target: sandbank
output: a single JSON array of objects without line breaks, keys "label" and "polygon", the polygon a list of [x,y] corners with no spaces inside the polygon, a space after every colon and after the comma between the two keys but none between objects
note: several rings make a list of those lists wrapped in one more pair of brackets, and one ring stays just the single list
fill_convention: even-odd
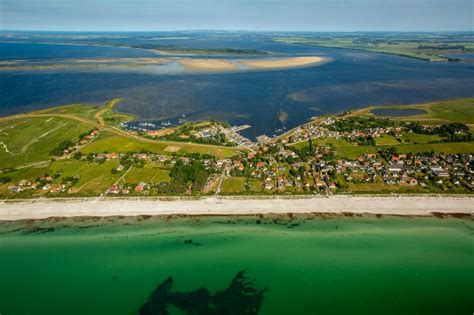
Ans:
[{"label": "sandbank", "polygon": [[232,71],[237,69],[237,66],[231,62],[227,60],[219,59],[201,59],[185,58],[178,60],[179,64],[187,70],[194,71]]},{"label": "sandbank", "polygon": [[308,56],[304,57],[298,57],[271,59],[264,59],[240,60],[239,62],[244,65],[253,69],[271,69],[288,68],[308,66],[308,65],[320,63],[327,60],[326,58],[313,56]]}]

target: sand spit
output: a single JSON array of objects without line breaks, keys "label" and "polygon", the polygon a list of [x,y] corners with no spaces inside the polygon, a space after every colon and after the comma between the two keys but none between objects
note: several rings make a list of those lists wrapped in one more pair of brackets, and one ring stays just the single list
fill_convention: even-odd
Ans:
[{"label": "sand spit", "polygon": [[178,60],[179,64],[183,66],[186,70],[193,71],[232,71],[237,70],[237,66],[233,63],[227,60],[221,59],[203,59],[186,58]]},{"label": "sand spit", "polygon": [[169,73],[170,69],[165,66],[177,62],[182,68],[173,69],[171,73],[228,73],[240,71],[268,71],[307,67],[319,65],[332,61],[330,58],[311,56],[301,56],[299,57],[265,58],[251,59],[229,59],[207,58],[180,58],[172,57],[150,58],[120,58],[86,59],[58,60],[53,62],[35,61],[16,61],[8,63],[4,63],[0,62],[0,71],[35,70],[49,70],[53,71],[68,70],[78,70],[99,69],[126,70],[130,71],[137,67],[157,66],[152,69],[159,70],[162,65],[166,71],[162,73]]},{"label": "sand spit", "polygon": [[267,59],[262,59],[242,60],[238,61],[242,64],[253,69],[268,69],[266,70],[274,69],[289,68],[309,66],[309,65],[316,64],[327,61],[327,58],[312,56],[308,56],[306,57],[293,57],[289,58]]},{"label": "sand spit", "polygon": [[333,196],[329,197],[274,198],[230,197],[221,197],[197,199],[179,198],[167,198],[169,200],[129,198],[74,198],[57,200],[53,199],[44,199],[13,201],[1,201],[0,206],[0,220],[44,219],[52,217],[107,216],[169,215],[175,214],[196,215],[237,215],[302,213],[340,213],[398,215],[414,216],[419,215],[448,214],[474,214],[474,197],[458,196],[386,196],[382,197],[366,196]]},{"label": "sand spit", "polygon": [[16,70],[68,70],[94,68],[101,67],[126,66],[144,66],[163,65],[169,63],[174,60],[167,58],[107,58],[105,59],[80,59],[60,60],[52,62],[38,61],[19,62],[8,64],[0,64],[0,71],[3,70],[7,71]]}]

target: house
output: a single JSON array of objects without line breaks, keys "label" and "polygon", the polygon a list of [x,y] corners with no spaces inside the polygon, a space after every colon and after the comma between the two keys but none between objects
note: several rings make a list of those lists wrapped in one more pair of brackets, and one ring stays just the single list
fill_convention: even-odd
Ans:
[{"label": "house", "polygon": [[397,173],[401,172],[403,170],[402,167],[401,167],[397,165],[389,165],[388,171],[390,172]]},{"label": "house", "polygon": [[325,186],[325,183],[323,181],[319,180],[316,181],[316,185],[317,187],[321,187]]},{"label": "house", "polygon": [[416,186],[418,184],[418,180],[414,178],[412,178],[409,180],[409,184],[412,186]]},{"label": "house", "polygon": [[120,191],[119,186],[114,184],[115,185],[110,186],[108,190],[107,189],[107,193],[112,194],[118,194]]},{"label": "house", "polygon": [[286,158],[291,157],[295,158],[296,157],[297,157],[296,153],[290,150],[284,150],[279,153]]},{"label": "house", "polygon": [[266,190],[270,190],[274,188],[274,187],[273,183],[269,182],[268,182],[266,183],[265,183],[264,187]]},{"label": "house", "polygon": [[207,130],[204,130],[199,133],[202,138],[208,138],[212,137],[213,133],[211,130],[205,129]]},{"label": "house", "polygon": [[160,132],[157,130],[149,130],[148,132],[147,130],[147,135],[153,137],[154,137],[158,136]]},{"label": "house", "polygon": [[135,187],[134,191],[135,189],[135,192],[139,193],[143,191],[146,187],[146,183],[142,182],[141,182]]},{"label": "house", "polygon": [[22,188],[18,186],[16,186],[12,185],[8,187],[10,191],[14,193],[18,193],[22,191]]},{"label": "house", "polygon": [[334,182],[330,182],[328,186],[330,188],[328,189],[332,189],[335,190],[337,187],[335,183]]},{"label": "house", "polygon": [[25,179],[23,179],[19,182],[19,186],[29,186],[31,183]]},{"label": "house", "polygon": [[144,160],[148,159],[148,155],[143,153],[138,153],[140,154],[135,154],[135,157],[138,159]]}]

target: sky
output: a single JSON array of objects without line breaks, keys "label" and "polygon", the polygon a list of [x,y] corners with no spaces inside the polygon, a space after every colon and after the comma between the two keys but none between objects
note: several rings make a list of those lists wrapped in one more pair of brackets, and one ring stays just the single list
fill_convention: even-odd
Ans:
[{"label": "sky", "polygon": [[0,0],[0,30],[77,31],[162,31],[185,30],[239,30],[262,31],[473,31],[473,12],[474,0]]}]

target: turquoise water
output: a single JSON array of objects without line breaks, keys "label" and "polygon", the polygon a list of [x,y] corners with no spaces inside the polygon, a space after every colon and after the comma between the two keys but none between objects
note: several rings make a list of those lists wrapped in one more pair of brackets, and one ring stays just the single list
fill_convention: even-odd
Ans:
[{"label": "turquoise water", "polygon": [[[0,224],[0,314],[137,314],[152,292],[169,277],[173,278],[172,291],[181,294],[203,288],[212,294],[228,287],[239,271],[245,271],[244,275],[255,280],[251,283],[257,292],[263,289],[259,312],[235,314],[470,314],[474,311],[474,246],[473,237],[474,225],[471,219],[391,218],[360,217],[356,218],[320,217],[280,218],[183,218],[163,219],[123,218],[77,221],[72,220]],[[186,314],[174,306],[167,306],[171,314]],[[199,298],[193,299],[187,296],[188,303],[199,303]],[[235,304],[230,303],[231,308],[238,309]]]}]

